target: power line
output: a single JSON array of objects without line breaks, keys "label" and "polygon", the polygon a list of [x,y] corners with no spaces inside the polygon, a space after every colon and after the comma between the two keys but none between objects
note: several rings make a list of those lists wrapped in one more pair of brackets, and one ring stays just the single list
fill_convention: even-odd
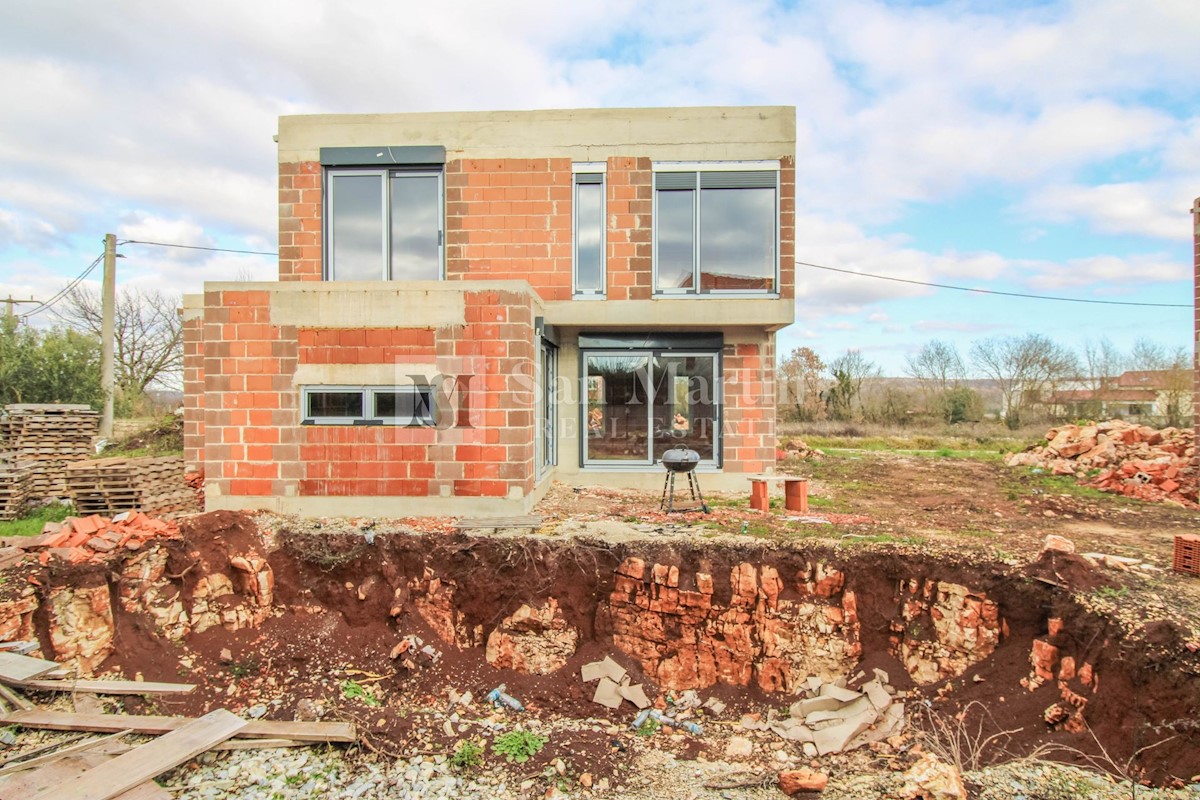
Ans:
[{"label": "power line", "polygon": [[858,276],[929,287],[995,295],[1032,299],[1091,304],[1171,308],[1192,308],[1192,304],[1148,303],[1144,302],[1101,300],[1030,294],[926,282],[915,280],[856,271],[800,261],[795,261],[797,265]]},{"label": "power line", "polygon": [[134,240],[120,240],[117,245],[134,244],[205,251],[272,256],[277,256],[278,252],[257,251],[225,248],[187,245],[181,244]]},{"label": "power line", "polygon": [[71,282],[51,298],[32,310],[21,315],[23,321],[29,318],[46,310],[47,310],[58,302],[72,289],[88,276],[102,261],[105,255],[102,252],[84,271]]}]

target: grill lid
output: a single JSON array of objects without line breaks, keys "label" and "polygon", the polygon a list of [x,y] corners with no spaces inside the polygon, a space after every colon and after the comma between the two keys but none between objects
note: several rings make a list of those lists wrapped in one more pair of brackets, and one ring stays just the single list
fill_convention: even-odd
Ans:
[{"label": "grill lid", "polygon": [[660,461],[667,470],[678,472],[689,472],[695,469],[701,459],[698,452],[680,445],[666,451]]}]

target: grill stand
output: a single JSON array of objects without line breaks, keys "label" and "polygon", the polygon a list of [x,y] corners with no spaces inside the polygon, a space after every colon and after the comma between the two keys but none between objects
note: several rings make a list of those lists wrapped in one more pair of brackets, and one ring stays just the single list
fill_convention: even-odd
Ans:
[{"label": "grill stand", "polygon": [[703,498],[698,481],[693,471],[686,472],[691,500],[687,502],[675,504],[675,476],[680,473],[675,470],[668,469],[665,477],[663,493],[659,509],[668,513],[690,511],[700,509],[704,514],[709,514],[709,509]]}]

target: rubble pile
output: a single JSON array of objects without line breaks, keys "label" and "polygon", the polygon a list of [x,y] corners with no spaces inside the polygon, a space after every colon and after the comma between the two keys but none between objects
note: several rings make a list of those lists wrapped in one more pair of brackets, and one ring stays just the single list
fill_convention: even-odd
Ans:
[{"label": "rubble pile", "polygon": [[44,404],[8,404],[0,416],[0,452],[13,461],[32,462],[32,471],[28,483],[28,492],[32,500],[65,496],[66,488],[64,469],[66,465],[86,458],[92,454],[93,442],[99,427],[99,414],[86,405]]},{"label": "rubble pile", "polygon": [[1188,429],[1166,428],[1161,430],[1118,420],[1112,420],[1092,425],[1067,425],[1047,430],[1045,443],[1008,456],[1004,461],[1010,466],[1040,467],[1056,474],[1090,478],[1085,485],[1151,502],[1168,502],[1196,508],[1197,498],[1197,471],[1189,466],[1195,454],[1194,432]]},{"label": "rubble pile", "polygon": [[183,459],[179,456],[112,458],[82,461],[67,465],[64,471],[67,488],[78,511],[85,514],[113,514],[123,510],[136,508],[148,514],[160,516],[201,510],[196,491],[186,478]]},{"label": "rubble pile", "polygon": [[794,438],[785,441],[781,440],[777,448],[777,458],[781,460],[788,458],[811,459],[818,459],[823,458],[825,454],[822,450],[808,446],[805,442],[799,439]]},{"label": "rubble pile", "polygon": [[904,727],[904,702],[894,701],[895,690],[890,686],[888,673],[875,669],[873,678],[856,690],[848,688],[845,677],[829,683],[817,677],[809,677],[799,692],[803,698],[791,704],[788,717],[762,719],[757,715],[746,715],[740,725],[747,730],[769,730],[786,740],[800,743],[806,756],[813,757],[848,751],[876,742],[881,742],[901,732]]},{"label": "rubble pile", "polygon": [[148,516],[140,512],[125,512],[110,518],[94,515],[83,517],[71,517],[61,523],[47,522],[41,535],[34,537],[11,537],[5,540],[9,546],[36,554],[39,562],[46,566],[55,557],[73,564],[104,561],[112,552],[122,549],[129,551],[141,550],[149,541],[165,538],[178,538],[179,530],[173,523]]}]

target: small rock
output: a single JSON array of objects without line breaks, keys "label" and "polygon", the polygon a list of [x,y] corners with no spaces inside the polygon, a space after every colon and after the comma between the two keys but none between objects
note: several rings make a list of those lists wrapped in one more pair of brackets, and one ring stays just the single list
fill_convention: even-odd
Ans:
[{"label": "small rock", "polygon": [[744,737],[734,736],[729,739],[726,746],[725,753],[726,758],[737,760],[750,758],[753,754],[754,746],[750,740]]},{"label": "small rock", "polygon": [[778,788],[790,797],[802,791],[819,792],[825,789],[828,782],[828,776],[822,773],[805,768],[781,771],[778,777]]}]

